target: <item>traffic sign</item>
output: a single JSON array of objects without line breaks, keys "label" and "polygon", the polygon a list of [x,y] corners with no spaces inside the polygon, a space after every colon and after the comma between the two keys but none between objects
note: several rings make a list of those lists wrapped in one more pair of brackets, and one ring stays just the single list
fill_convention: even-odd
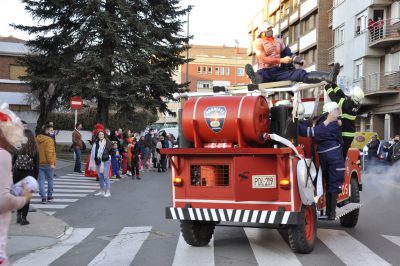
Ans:
[{"label": "traffic sign", "polygon": [[77,110],[82,108],[83,104],[83,101],[81,97],[77,96],[74,96],[70,98],[70,105],[71,109]]}]

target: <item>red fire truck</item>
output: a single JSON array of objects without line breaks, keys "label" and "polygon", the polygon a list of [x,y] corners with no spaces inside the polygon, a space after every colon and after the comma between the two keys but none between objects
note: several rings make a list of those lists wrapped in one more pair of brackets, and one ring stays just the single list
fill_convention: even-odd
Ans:
[{"label": "red fire truck", "polygon": [[[180,221],[182,234],[187,243],[194,246],[203,246],[208,244],[217,225],[287,229],[290,246],[294,252],[308,253],[313,250],[316,239],[318,219],[325,219],[325,196],[323,191],[318,193],[317,185],[325,182],[318,169],[319,164],[316,147],[311,138],[298,137],[296,101],[300,102],[300,92],[311,88],[315,90],[323,88],[323,84],[311,85],[297,85],[280,88],[246,88],[239,90],[230,90],[214,93],[186,93],[175,96],[186,97],[180,118],[181,147],[173,149],[163,149],[161,152],[168,155],[172,169],[171,188],[172,206],[166,207],[166,218]],[[359,192],[362,188],[358,151],[350,148],[345,163],[345,179],[338,199],[337,218],[344,227],[354,227],[357,223],[360,204]],[[277,105],[271,98],[277,95],[289,95],[291,104]],[[307,100],[313,107],[313,114],[318,108],[319,100]]]}]

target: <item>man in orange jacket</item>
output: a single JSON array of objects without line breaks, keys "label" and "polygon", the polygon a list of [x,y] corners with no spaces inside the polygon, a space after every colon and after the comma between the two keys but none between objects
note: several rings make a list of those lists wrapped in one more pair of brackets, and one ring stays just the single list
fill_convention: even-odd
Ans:
[{"label": "man in orange jacket", "polygon": [[[39,187],[39,193],[42,199],[40,203],[45,204],[53,200],[53,181],[54,171],[56,164],[56,153],[55,142],[50,135],[54,128],[50,125],[46,125],[41,134],[37,134],[36,140],[38,145],[39,155],[39,173],[38,177]],[[46,177],[48,182],[47,197],[45,190],[45,183]]]}]

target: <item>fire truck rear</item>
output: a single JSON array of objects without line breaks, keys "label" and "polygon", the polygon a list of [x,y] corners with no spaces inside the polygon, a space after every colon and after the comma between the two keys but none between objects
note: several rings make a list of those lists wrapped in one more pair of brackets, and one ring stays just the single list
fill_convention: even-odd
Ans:
[{"label": "fire truck rear", "polygon": [[[287,229],[290,246],[295,252],[308,253],[312,251],[316,241],[318,218],[324,219],[325,203],[324,194],[317,192],[317,171],[319,163],[312,140],[298,136],[297,117],[293,118],[293,109],[295,104],[279,106],[275,106],[263,95],[254,96],[246,95],[237,96],[231,93],[219,93],[215,96],[207,96],[190,97],[184,104],[180,121],[182,146],[176,149],[162,149],[163,153],[168,155],[172,169],[171,187],[172,191],[172,206],[166,208],[166,218],[180,221],[182,234],[187,243],[194,246],[203,246],[208,244],[213,234],[216,225],[279,228]],[[357,224],[359,208],[359,192],[361,188],[361,178],[357,150],[350,150],[346,162],[346,174],[342,192],[339,196],[337,216],[343,226],[353,227]],[[323,184],[326,177],[320,177]]]}]

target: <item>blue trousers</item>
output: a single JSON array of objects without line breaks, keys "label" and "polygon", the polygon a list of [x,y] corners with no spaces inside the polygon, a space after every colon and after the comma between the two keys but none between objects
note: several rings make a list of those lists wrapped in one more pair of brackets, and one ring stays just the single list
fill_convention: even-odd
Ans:
[{"label": "blue trousers", "polygon": [[45,180],[47,179],[48,184],[47,191],[47,197],[52,197],[53,191],[53,181],[54,169],[49,166],[46,166],[43,165],[39,166],[38,182],[39,184],[39,193],[42,199],[48,199],[46,198],[45,185]]},{"label": "blue trousers", "polygon": [[341,148],[339,148],[325,153],[320,153],[319,156],[323,176],[328,179],[327,180],[328,187],[327,191],[334,193],[342,193],[342,186],[344,179],[344,173],[345,169],[343,157]]},{"label": "blue trousers", "polygon": [[106,191],[110,191],[110,182],[109,173],[111,162],[110,160],[106,160],[108,161],[104,161],[104,167],[102,173],[100,170],[100,165],[97,165],[96,168],[98,174],[99,180],[100,191],[104,191],[104,187],[105,185]]},{"label": "blue trousers", "polygon": [[267,68],[260,69],[256,72],[259,74],[263,77],[263,82],[272,82],[288,80],[300,82],[305,82],[308,75],[308,73],[303,69],[287,69],[276,67],[275,68],[271,68],[267,69]]},{"label": "blue trousers", "polygon": [[75,163],[74,172],[80,172],[81,170],[81,149],[78,147],[74,147],[75,159]]}]

